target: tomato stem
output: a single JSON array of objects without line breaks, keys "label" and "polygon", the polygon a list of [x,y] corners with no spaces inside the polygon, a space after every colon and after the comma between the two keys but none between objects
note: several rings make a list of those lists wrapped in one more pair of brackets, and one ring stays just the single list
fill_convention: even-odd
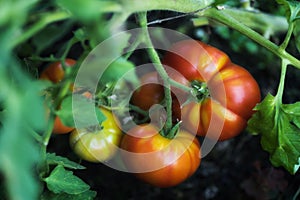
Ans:
[{"label": "tomato stem", "polygon": [[60,57],[61,64],[62,62],[62,66],[64,70],[65,72],[66,70],[66,63],[65,65],[66,58],[71,48],[74,44],[78,42],[78,40],[75,36],[70,40],[68,42],[66,48],[64,51],[64,52],[61,58]]},{"label": "tomato stem", "polygon": [[285,59],[296,68],[300,69],[300,61],[287,52],[283,49],[270,41],[250,28],[241,23],[237,20],[227,13],[223,12],[224,8],[220,9],[214,8],[210,8],[197,13],[200,16],[204,16],[212,19],[222,23],[240,32],[244,35],[248,37],[269,50],[280,58]]},{"label": "tomato stem", "polygon": [[285,38],[283,42],[280,46],[281,49],[284,50],[285,50],[288,45],[294,29],[294,23],[292,22],[290,23],[289,24],[288,31]]},{"label": "tomato stem", "polygon": [[42,138],[43,137],[31,128],[32,127],[27,126],[26,128],[28,132],[32,135],[37,142],[42,143],[43,142]]},{"label": "tomato stem", "polygon": [[[275,127],[280,126],[280,124],[278,124],[281,120],[279,119],[281,106],[282,106],[282,100],[284,88],[286,74],[287,68],[287,64],[286,60],[283,59],[282,61],[282,65],[280,81],[277,93],[275,97]],[[278,137],[278,144],[281,145],[281,137]]]},{"label": "tomato stem", "polygon": [[146,117],[147,116],[149,115],[149,112],[142,109],[137,106],[130,104],[129,106],[131,110],[132,110]]},{"label": "tomato stem", "polygon": [[[281,69],[280,84],[279,82],[278,90],[276,95],[277,105],[276,104],[277,109],[279,109],[282,103],[282,99],[284,90],[285,78],[286,77],[287,65],[290,63],[284,58],[282,58]],[[291,37],[294,29],[294,23],[292,22],[290,23],[289,24],[288,31],[285,38],[283,42],[280,46],[279,48],[284,52],[289,43]]]},{"label": "tomato stem", "polygon": [[118,29],[120,29],[124,24],[124,23],[130,15],[132,13],[128,12],[127,12],[123,10],[123,12],[119,13],[115,13],[110,21],[107,25],[108,26],[106,26],[108,30],[113,33],[114,32],[118,31]]},{"label": "tomato stem", "polygon": [[281,72],[280,81],[277,92],[276,97],[277,107],[278,107],[282,104],[282,100],[284,88],[286,74],[287,68],[287,61],[283,59],[282,62]]},{"label": "tomato stem", "polygon": [[166,138],[173,139],[176,135],[178,132],[180,127],[181,121],[179,122],[172,127],[172,128],[166,136]]},{"label": "tomato stem", "polygon": [[43,136],[41,151],[41,157],[40,167],[39,165],[40,172],[42,172],[41,176],[43,176],[43,174],[47,174],[49,171],[49,167],[46,161],[47,152],[47,148],[52,132],[54,125],[55,115],[51,110],[49,115],[48,122],[48,126]]},{"label": "tomato stem", "polygon": [[138,34],[137,38],[135,40],[131,45],[127,51],[128,53],[123,57],[126,59],[127,59],[131,56],[134,51],[138,46],[141,42],[144,36],[143,34]]},{"label": "tomato stem", "polygon": [[[42,160],[45,162],[42,162],[44,166],[41,166],[43,170],[40,171],[48,172],[49,168],[46,162],[47,148],[49,141],[51,137],[54,125],[54,121],[56,116],[54,112],[52,111],[50,111],[48,122],[48,126],[43,136],[42,145],[41,152],[42,150]],[[59,91],[56,99],[55,99],[53,104],[55,109],[58,109],[60,104],[61,104],[62,99],[65,97],[69,90],[72,80],[68,79],[67,78],[65,84],[61,87]]]},{"label": "tomato stem", "polygon": [[146,12],[142,12],[138,14],[138,17],[145,36],[145,42],[148,46],[147,50],[150,57],[150,58],[154,64],[154,66],[158,73],[161,77],[163,79],[164,85],[165,98],[166,106],[167,117],[166,122],[164,128],[163,134],[167,134],[172,128],[172,101],[171,90],[171,86],[169,82],[169,77],[163,66],[160,61],[160,59],[156,51],[153,46],[148,30],[147,23],[147,16]]},{"label": "tomato stem", "polygon": [[188,86],[182,84],[172,79],[169,79],[169,83],[173,86],[182,90],[186,92],[191,93],[192,92],[192,88],[191,88]]},{"label": "tomato stem", "polygon": [[296,200],[299,195],[300,197],[300,186],[294,195],[292,200]]}]

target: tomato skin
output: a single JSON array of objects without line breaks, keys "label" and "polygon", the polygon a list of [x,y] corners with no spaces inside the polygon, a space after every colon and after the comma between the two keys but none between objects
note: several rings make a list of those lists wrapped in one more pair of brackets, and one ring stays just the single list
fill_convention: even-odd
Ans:
[{"label": "tomato skin", "polygon": [[[168,52],[163,59],[163,64],[175,69],[191,82],[185,85],[190,86],[192,81],[196,80],[200,82],[206,82],[209,90],[210,96],[197,103],[193,102],[185,105],[181,108],[173,106],[173,112],[176,117],[181,118],[183,127],[192,132],[197,131],[198,135],[211,137],[218,140],[227,140],[239,134],[247,126],[247,121],[253,113],[253,109],[257,103],[259,103],[261,98],[258,84],[249,72],[245,69],[231,62],[227,55],[221,51],[213,47],[198,41],[188,40],[184,40],[173,45],[170,50],[172,53]],[[220,129],[219,124],[224,125]],[[207,133],[208,129],[211,132]],[[210,124],[211,128],[209,129]]]},{"label": "tomato skin", "polygon": [[[193,102],[183,108],[181,112],[184,117],[183,122],[183,126],[187,129],[191,131],[197,131],[197,134],[201,136],[206,136],[221,141],[229,139],[235,136],[243,130],[246,126],[247,120],[229,110],[224,107],[219,103],[207,97],[201,104]],[[213,119],[213,122],[210,120]]]},{"label": "tomato skin", "polygon": [[185,40],[176,43],[172,46],[166,54],[163,59],[163,64],[168,66],[176,70],[181,73],[184,77],[190,81],[194,80],[198,80],[202,82],[210,79],[212,75],[221,69],[230,61],[229,57],[221,51],[215,48],[205,44],[198,41],[190,40]]},{"label": "tomato skin", "polygon": [[70,127],[66,126],[63,124],[58,116],[56,116],[54,121],[54,125],[52,133],[53,132],[55,134],[65,134],[70,132],[75,129],[73,128],[75,127]]},{"label": "tomato skin", "polygon": [[77,156],[84,160],[91,162],[97,163],[106,161],[112,158],[115,154],[118,149],[122,136],[122,132],[119,127],[118,123],[113,116],[111,112],[103,108],[100,108],[101,112],[106,116],[106,120],[102,122],[101,126],[103,129],[93,132],[91,132],[85,129],[76,129],[71,132],[70,137],[70,145],[73,150]]},{"label": "tomato skin", "polygon": [[148,111],[154,104],[158,104],[163,100],[164,96],[164,90],[163,86],[159,83],[158,76],[157,72],[151,72],[142,76],[140,80],[141,84],[141,87],[136,90],[133,94],[131,98],[131,103],[136,106],[137,106],[142,109]]},{"label": "tomato skin", "polygon": [[[64,77],[64,75],[65,73],[63,68],[61,62],[57,61],[50,64],[47,68],[43,70],[40,76],[40,79],[46,80],[50,80],[51,82],[56,83],[60,82]],[[75,65],[76,63],[76,61],[72,59],[68,58],[66,58],[65,61],[65,63],[67,67],[71,67]]]},{"label": "tomato skin", "polygon": [[[200,164],[201,159],[200,156],[200,146],[198,140],[191,134],[185,131],[180,130],[173,140],[160,136],[156,127],[152,125],[144,125],[146,124],[132,128],[123,138],[121,144],[121,148],[132,153],[143,154],[139,156],[132,156],[122,153],[122,157],[125,165],[130,171],[139,172],[139,173],[134,174],[140,179],[152,185],[163,188],[174,186],[184,181],[192,175],[197,169]],[[147,156],[142,153],[150,153],[150,152],[154,153]]]},{"label": "tomato skin", "polygon": [[[250,73],[245,69],[232,63],[226,66],[223,70],[221,70],[217,76],[214,76],[210,81],[208,86],[212,88],[210,91],[212,97],[218,101],[224,106],[235,113],[246,119],[246,120],[250,118],[253,113],[252,109],[260,100],[260,91],[259,87],[257,83]],[[225,94],[220,91],[222,86],[222,82],[224,84]],[[225,97],[221,95],[226,95],[226,99]]]}]

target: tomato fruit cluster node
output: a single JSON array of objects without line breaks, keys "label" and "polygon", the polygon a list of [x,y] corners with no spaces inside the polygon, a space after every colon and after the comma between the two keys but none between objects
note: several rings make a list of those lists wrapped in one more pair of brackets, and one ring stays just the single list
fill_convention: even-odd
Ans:
[{"label": "tomato fruit cluster node", "polygon": [[198,102],[200,102],[206,98],[208,98],[210,94],[209,91],[208,86],[207,88],[207,83],[203,82],[200,82],[196,80],[195,80],[191,82],[192,92],[193,95],[197,98]]}]

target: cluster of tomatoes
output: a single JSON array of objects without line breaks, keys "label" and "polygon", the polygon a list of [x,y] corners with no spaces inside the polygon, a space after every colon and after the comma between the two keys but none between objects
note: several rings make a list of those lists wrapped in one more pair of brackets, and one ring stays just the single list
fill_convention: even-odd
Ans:
[{"label": "cluster of tomatoes", "polygon": [[[52,132],[55,134],[66,134],[70,133],[70,144],[75,153],[81,158],[87,161],[92,162],[102,162],[107,160],[111,158],[115,153],[120,142],[122,136],[122,132],[119,127],[118,123],[114,118],[112,112],[102,107],[99,107],[101,113],[105,116],[105,120],[101,124],[101,129],[93,127],[82,128],[78,129],[64,125],[62,121],[58,115],[55,118]],[[60,82],[64,79],[65,73],[64,69],[61,62],[54,62],[49,65],[40,75],[40,79],[50,81],[55,84]],[[73,67],[76,63],[76,61],[72,59],[68,58],[64,61],[65,67]],[[87,98],[91,98],[92,95],[88,92],[87,92],[82,95]],[[70,90],[73,92],[77,92],[72,83]]]},{"label": "cluster of tomatoes", "polygon": [[[163,58],[163,63],[170,78],[185,88],[191,88],[187,91],[171,86],[173,97],[172,115],[174,124],[180,121],[180,125],[174,138],[168,137],[168,133],[161,134],[161,130],[155,124],[141,124],[129,130],[126,134],[122,133],[118,122],[111,111],[99,107],[107,119],[101,123],[102,129],[92,132],[87,129],[76,129],[69,127],[65,127],[56,116],[53,133],[66,133],[71,132],[70,143],[74,151],[80,158],[92,162],[101,162],[111,159],[120,147],[122,160],[129,171],[134,172],[139,179],[159,187],[168,187],[176,185],[184,181],[194,173],[200,164],[201,158],[200,145],[196,135],[203,136],[220,141],[229,139],[239,134],[247,126],[247,121],[253,113],[253,109],[260,100],[260,92],[258,84],[248,71],[241,67],[232,63],[226,54],[215,48],[198,41],[184,40],[173,45]],[[155,104],[164,104],[164,89],[162,84],[154,84],[162,81],[156,72],[150,72],[141,77],[141,87],[131,96],[131,103],[143,110],[148,111]],[[53,63],[42,73],[41,78],[45,78],[53,82],[57,82],[64,78],[61,63]],[[67,58],[66,65],[71,66],[76,62]],[[61,74],[58,79],[52,79],[51,73]]]}]

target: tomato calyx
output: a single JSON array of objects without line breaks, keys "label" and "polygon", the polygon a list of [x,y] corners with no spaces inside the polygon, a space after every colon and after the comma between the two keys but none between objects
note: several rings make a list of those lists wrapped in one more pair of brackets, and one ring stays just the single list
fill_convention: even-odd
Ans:
[{"label": "tomato calyx", "polygon": [[197,80],[193,80],[192,82],[191,80],[191,86],[192,90],[191,92],[194,97],[196,97],[196,98],[198,102],[202,102],[202,101],[210,96],[210,93],[206,82],[201,82]]},{"label": "tomato calyx", "polygon": [[175,138],[178,132],[179,132],[181,121],[180,121],[174,125],[170,130],[166,130],[164,127],[159,133],[161,133],[159,134],[166,138],[171,140],[171,139]]}]

